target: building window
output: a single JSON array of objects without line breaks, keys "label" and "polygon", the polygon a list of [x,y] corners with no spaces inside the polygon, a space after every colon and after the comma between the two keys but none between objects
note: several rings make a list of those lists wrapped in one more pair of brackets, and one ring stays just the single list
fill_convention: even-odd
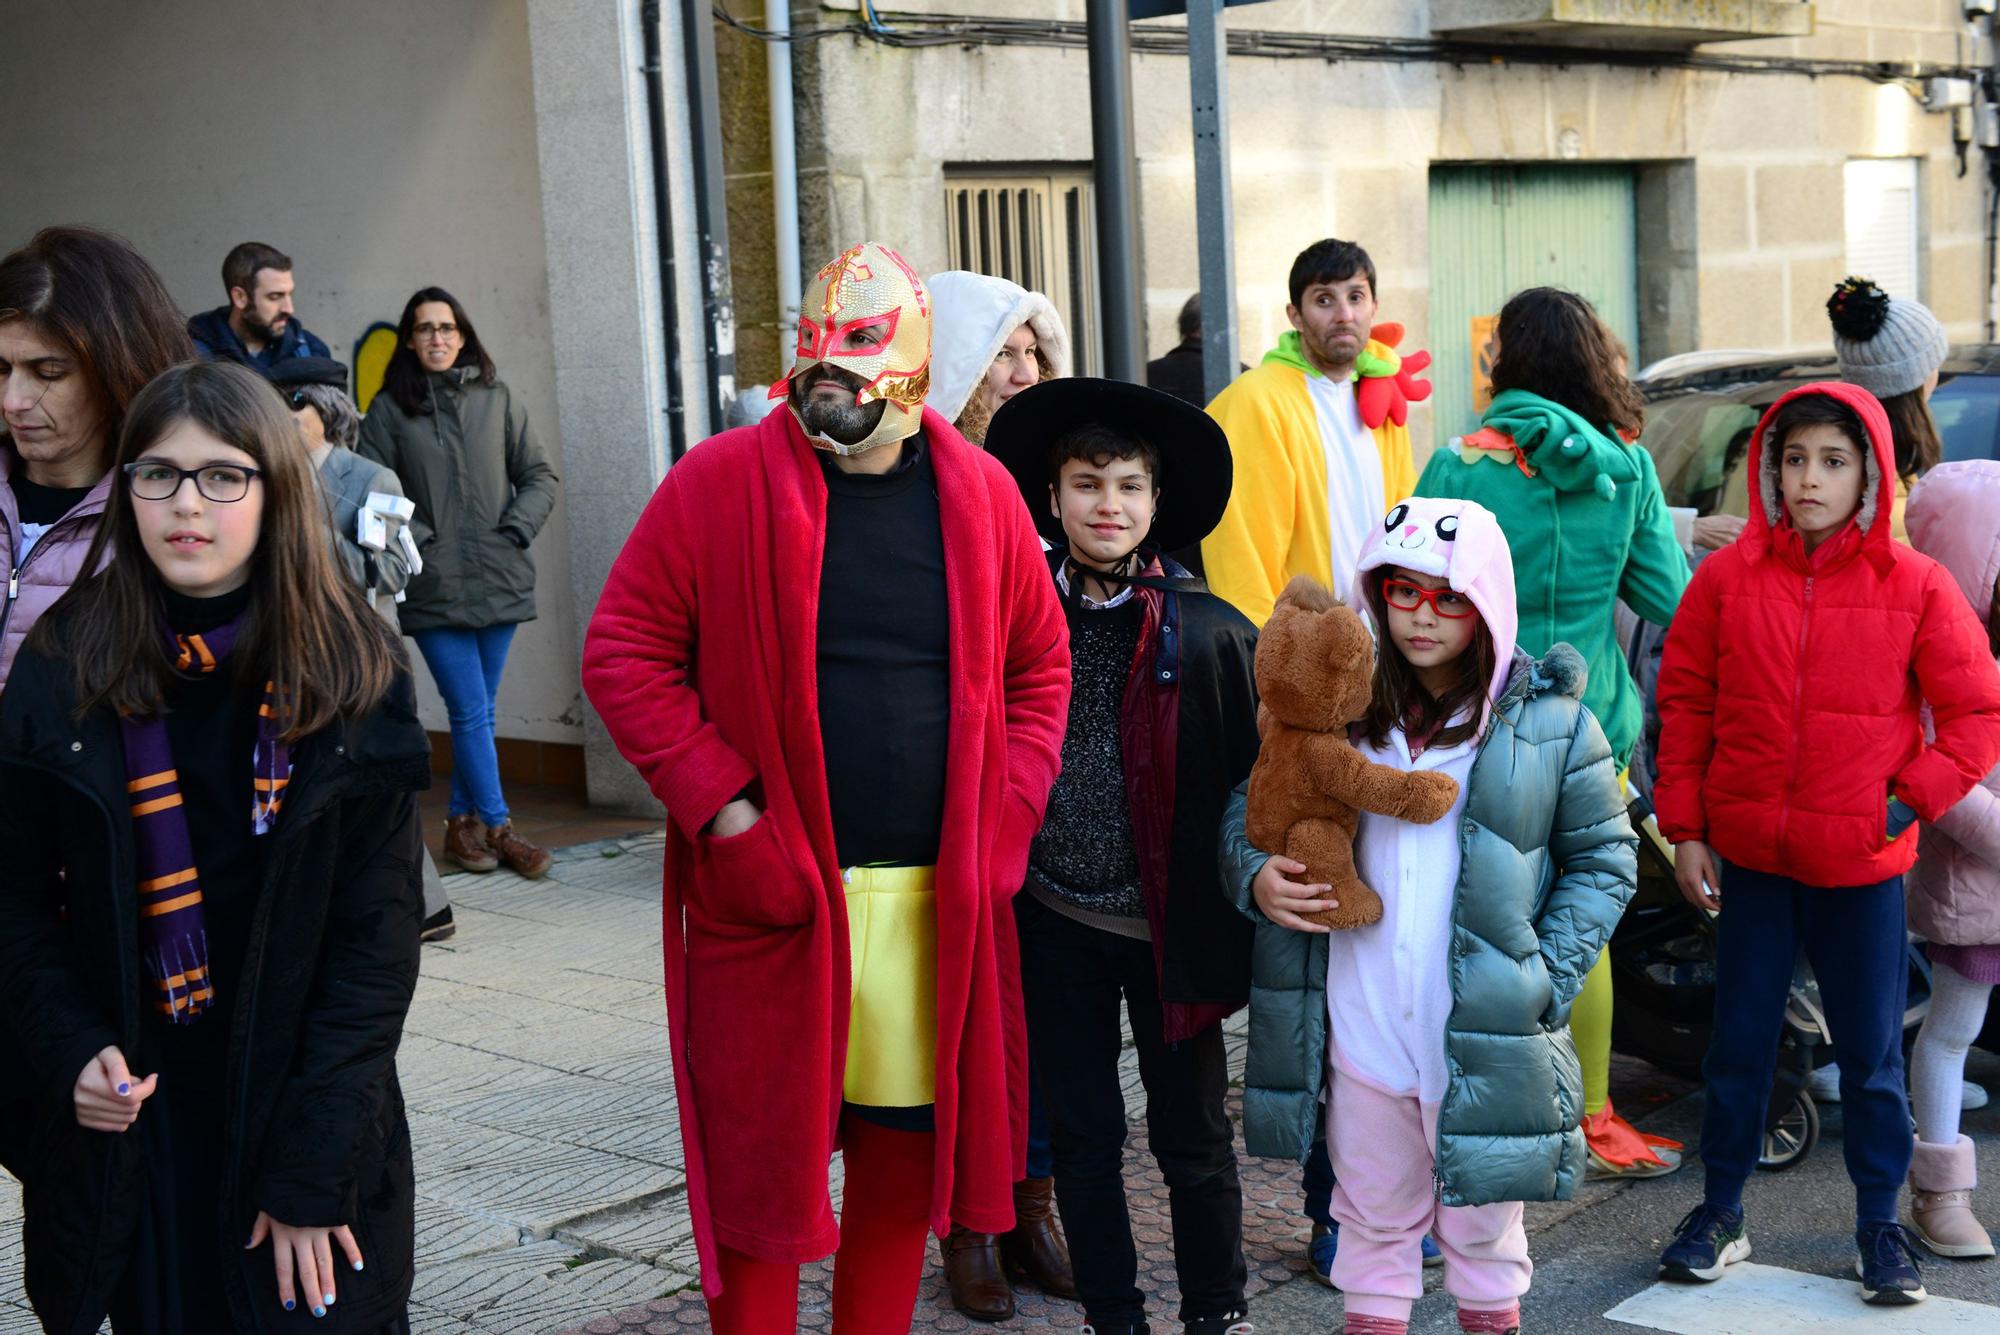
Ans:
[{"label": "building window", "polygon": [[1089,175],[1086,171],[979,174],[946,169],[946,206],[949,266],[1006,279],[1050,297],[1069,330],[1075,374],[1095,374],[1098,365],[1097,290],[1094,269],[1095,238]]},{"label": "building window", "polygon": [[1853,159],[1845,164],[1844,178],[1846,267],[1849,274],[1869,278],[1893,297],[1922,301],[1920,181],[1919,162],[1915,158]]}]

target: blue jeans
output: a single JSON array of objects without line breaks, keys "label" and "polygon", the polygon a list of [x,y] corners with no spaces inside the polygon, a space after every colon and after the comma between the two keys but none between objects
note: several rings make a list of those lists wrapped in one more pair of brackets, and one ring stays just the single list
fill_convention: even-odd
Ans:
[{"label": "blue jeans", "polygon": [[1902,1038],[1908,974],[1902,877],[1860,887],[1823,888],[1725,863],[1721,869],[1722,910],[1717,921],[1717,974],[1713,1033],[1703,1068],[1707,1097],[1700,1140],[1709,1205],[1736,1209],[1759,1156],[1786,1003],[1800,948],[1814,969],[1840,1074],[1846,1167],[1856,1189],[1858,1222],[1895,1222],[1897,1195],[1911,1164],[1913,1144],[1905,1085]]},{"label": "blue jeans", "polygon": [[453,750],[449,814],[454,817],[475,813],[488,827],[504,824],[510,817],[501,786],[494,735],[497,693],[516,625],[508,624],[475,629],[442,628],[411,633],[447,707]]}]

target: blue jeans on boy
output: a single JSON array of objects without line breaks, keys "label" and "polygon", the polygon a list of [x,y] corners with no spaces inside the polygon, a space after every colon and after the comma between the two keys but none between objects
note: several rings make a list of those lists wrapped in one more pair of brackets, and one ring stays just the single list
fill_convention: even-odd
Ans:
[{"label": "blue jeans on boy", "polygon": [[1826,888],[1723,863],[1713,1035],[1703,1066],[1707,1097],[1699,1146],[1705,1166],[1707,1204],[1739,1210],[1743,1188],[1759,1159],[1785,1009],[1797,954],[1802,947],[1817,979],[1840,1077],[1846,1166],[1857,1193],[1857,1221],[1896,1222],[1897,1197],[1911,1164],[1913,1144],[1905,1081],[1902,1042],[1908,980],[1903,878],[1866,886]]},{"label": "blue jeans on boy", "polygon": [[505,824],[509,815],[501,787],[494,733],[497,693],[516,625],[508,624],[473,629],[441,628],[411,633],[447,707],[453,749],[449,813],[453,817],[474,813],[489,827]]}]

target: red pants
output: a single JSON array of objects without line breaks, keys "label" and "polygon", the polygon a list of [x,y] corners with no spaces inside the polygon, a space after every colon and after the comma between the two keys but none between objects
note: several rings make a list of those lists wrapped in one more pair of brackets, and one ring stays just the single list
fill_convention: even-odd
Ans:
[{"label": "red pants", "polygon": [[[842,1121],[845,1185],[840,1244],[835,1257],[832,1328],[836,1335],[901,1335],[909,1329],[924,1265],[933,1182],[934,1134],[895,1131],[850,1116]],[[791,1335],[797,1328],[799,1266],[759,1260],[725,1246],[717,1248],[723,1293],[709,1303],[711,1326],[716,1335]]]}]

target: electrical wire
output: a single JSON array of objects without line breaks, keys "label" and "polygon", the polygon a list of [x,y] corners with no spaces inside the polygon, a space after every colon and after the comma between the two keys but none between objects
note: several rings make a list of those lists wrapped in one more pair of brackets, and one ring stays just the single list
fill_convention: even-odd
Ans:
[{"label": "electrical wire", "polygon": [[[1408,38],[1379,38],[1232,28],[1227,34],[1228,54],[1253,58],[1448,64],[1457,66],[1514,64],[1692,70],[1746,74],[1860,78],[1874,82],[1902,84],[1916,93],[1920,80],[1935,76],[1978,79],[1988,71],[1972,66],[1823,59],[1768,55],[1746,55]],[[860,0],[861,23],[793,29],[788,35],[749,26],[716,6],[715,17],[731,28],[762,41],[807,41],[846,35],[900,48],[1002,46],[1085,49],[1089,25],[1081,21],[999,18],[898,12],[891,26],[873,0]],[[1137,24],[1131,29],[1132,49],[1139,54],[1186,55],[1188,45],[1185,27]]]}]

